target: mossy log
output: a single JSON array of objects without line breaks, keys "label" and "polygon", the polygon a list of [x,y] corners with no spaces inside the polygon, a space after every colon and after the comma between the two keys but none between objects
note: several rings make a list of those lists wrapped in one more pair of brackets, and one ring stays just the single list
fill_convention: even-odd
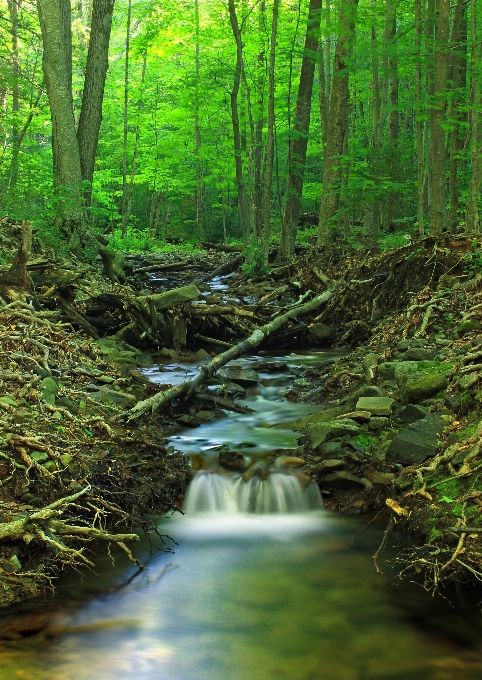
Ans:
[{"label": "mossy log", "polygon": [[163,406],[178,398],[189,398],[201,384],[205,383],[220,368],[229,362],[255,349],[269,336],[280,329],[290,320],[309,313],[317,309],[334,295],[334,291],[326,291],[309,302],[292,309],[286,313],[277,317],[267,324],[254,330],[249,337],[216,357],[208,363],[202,366],[197,375],[191,380],[185,381],[163,392],[158,393],[151,397],[138,403],[130,412],[129,421],[136,419],[149,411],[153,413]]}]

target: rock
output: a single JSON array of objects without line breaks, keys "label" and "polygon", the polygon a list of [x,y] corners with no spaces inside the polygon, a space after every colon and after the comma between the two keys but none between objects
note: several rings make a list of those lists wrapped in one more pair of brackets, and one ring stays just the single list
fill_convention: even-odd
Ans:
[{"label": "rock", "polygon": [[360,425],[354,421],[349,419],[345,419],[323,423],[311,423],[306,429],[309,442],[312,448],[315,449],[329,440],[347,435],[355,436],[359,434],[361,430]]},{"label": "rock", "polygon": [[245,482],[249,482],[254,476],[258,476],[262,481],[268,478],[270,473],[268,467],[267,462],[263,460],[259,460],[247,469],[242,476],[242,480]]},{"label": "rock", "polygon": [[399,341],[396,347],[397,350],[401,352],[402,351],[404,351],[408,350],[411,344],[412,343],[408,340],[402,340],[400,341]]},{"label": "rock", "polygon": [[253,369],[244,369],[237,367],[224,367],[217,371],[217,375],[222,378],[241,385],[244,386],[251,386],[257,384],[258,380],[258,374]]},{"label": "rock", "polygon": [[286,422],[274,427],[278,427],[283,429],[287,429],[301,431],[305,431],[306,428],[314,424],[325,423],[333,420],[343,413],[345,409],[338,407],[329,409],[308,415],[295,420]]},{"label": "rock", "polygon": [[246,467],[246,463],[244,455],[238,452],[235,452],[224,449],[219,452],[218,457],[219,464],[224,468],[233,471],[239,472],[243,472]]},{"label": "rock", "polygon": [[300,485],[304,488],[308,486],[313,482],[312,478],[305,474],[299,471],[294,471],[293,476],[299,481]]},{"label": "rock", "polygon": [[219,389],[219,394],[223,395],[229,398],[241,398],[246,396],[246,390],[242,386],[232,382],[224,383]]},{"label": "rock", "polygon": [[444,406],[456,414],[460,409],[461,401],[459,396],[451,395],[446,394],[444,400]]},{"label": "rock", "polygon": [[202,360],[209,359],[210,357],[209,353],[205,350],[201,348],[194,355],[194,359],[198,360]]},{"label": "rock", "polygon": [[165,357],[171,359],[172,361],[176,361],[179,360],[179,353],[175,350],[171,348],[168,348],[164,347],[160,350],[159,354],[161,357]]},{"label": "rock", "polygon": [[343,489],[356,489],[365,488],[372,486],[370,482],[363,478],[359,478],[349,472],[343,471],[337,471],[324,476],[323,482],[334,488]]},{"label": "rock", "polygon": [[334,470],[339,469],[344,467],[344,462],[339,459],[326,459],[320,463],[317,467],[317,471],[319,474],[332,472]]},{"label": "rock", "polygon": [[319,455],[343,455],[344,451],[343,443],[339,441],[328,441],[317,448]]},{"label": "rock", "polygon": [[462,391],[468,388],[478,381],[478,373],[474,367],[474,372],[465,374],[460,377],[459,382],[460,387]]},{"label": "rock", "polygon": [[413,404],[408,404],[400,410],[397,414],[397,418],[400,422],[409,424],[417,421],[424,418],[427,414],[427,409],[421,406]]},{"label": "rock", "polygon": [[447,423],[440,414],[434,413],[426,416],[422,419],[415,422],[409,425],[396,437],[392,441],[389,446],[386,453],[385,459],[390,462],[406,464],[408,465],[421,463],[429,457],[433,457],[437,452],[440,446],[440,440],[443,430]]},{"label": "rock", "polygon": [[223,303],[223,298],[217,295],[211,294],[205,297],[206,303],[209,304],[218,305]]},{"label": "rock", "polygon": [[368,424],[368,430],[376,430],[384,428],[389,427],[390,423],[389,418],[377,416],[373,416],[370,420]]},{"label": "rock", "polygon": [[57,393],[58,389],[57,383],[50,377],[45,377],[41,382],[39,386],[41,391],[41,395],[43,400],[50,405],[54,406]]},{"label": "rock", "polygon": [[371,475],[370,479],[374,484],[389,485],[393,483],[395,476],[393,473],[380,472],[376,472]]},{"label": "rock", "polygon": [[421,401],[445,389],[448,384],[446,377],[442,374],[433,373],[420,376],[421,377],[409,379],[404,386],[404,388],[400,390],[401,400],[405,403]]},{"label": "rock", "polygon": [[68,409],[72,414],[76,415],[79,411],[79,406],[69,398],[64,396],[57,399],[56,400],[56,404],[63,407]]},{"label": "rock", "polygon": [[395,380],[395,368],[398,362],[383,362],[378,365],[378,375],[381,380]]},{"label": "rock", "polygon": [[354,420],[358,422],[364,423],[370,421],[371,413],[368,411],[355,411],[348,413],[337,416],[337,419],[344,419],[346,418]]},{"label": "rock", "polygon": [[476,321],[466,321],[462,323],[456,330],[463,335],[475,331],[480,331],[482,327],[480,322]]},{"label": "rock", "polygon": [[112,403],[119,404],[125,406],[130,407],[134,406],[137,401],[135,396],[131,394],[122,391],[109,388],[103,388],[101,394],[101,401],[104,403]]},{"label": "rock", "polygon": [[433,360],[435,356],[435,352],[431,350],[423,348],[413,347],[406,351],[401,361],[429,361]]},{"label": "rock", "polygon": [[366,411],[370,412],[372,416],[390,416],[392,406],[394,402],[394,399],[387,397],[359,397],[356,407],[357,410]]},{"label": "rock", "polygon": [[382,390],[376,386],[364,386],[359,388],[349,395],[341,399],[339,403],[342,404],[352,403],[355,405],[360,397],[383,396]]},{"label": "rock", "polygon": [[369,353],[364,356],[362,364],[363,371],[366,381],[370,383],[374,380],[375,375],[377,367],[381,360],[380,356],[374,353]]},{"label": "rock", "polygon": [[306,460],[300,457],[297,457],[284,455],[279,457],[275,460],[274,466],[277,468],[296,468],[304,466],[306,464]]},{"label": "rock", "polygon": [[148,297],[152,300],[157,311],[163,311],[198,298],[201,294],[200,290],[193,284],[185,286],[158,294],[150,294],[149,296],[141,296],[138,298],[141,303],[147,304],[147,299]]},{"label": "rock", "polygon": [[446,377],[446,373],[452,369],[452,365],[447,362],[430,362],[428,366],[423,362],[400,362],[395,369],[395,378],[399,388],[401,401],[406,404],[416,402],[429,397],[446,388],[448,383]]},{"label": "rock", "polygon": [[326,324],[320,323],[316,323],[309,327],[310,331],[316,340],[325,342],[328,344],[332,342],[336,338],[336,334],[335,329],[331,326]]}]

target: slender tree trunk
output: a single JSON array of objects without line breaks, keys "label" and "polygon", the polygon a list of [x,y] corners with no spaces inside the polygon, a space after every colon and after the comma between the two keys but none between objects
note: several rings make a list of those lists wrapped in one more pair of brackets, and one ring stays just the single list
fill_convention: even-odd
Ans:
[{"label": "slender tree trunk", "polygon": [[[80,157],[82,178],[91,188],[93,180],[95,161],[102,117],[102,108],[105,84],[108,66],[108,54],[114,4],[114,0],[93,0],[91,26],[81,110],[78,124],[77,135]],[[85,203],[90,206],[92,193],[90,188],[85,191]]]},{"label": "slender tree trunk", "polygon": [[19,151],[20,147],[19,138],[19,115],[20,111],[19,98],[19,59],[18,44],[19,12],[20,0],[8,0],[8,8],[11,25],[11,67],[12,89],[12,116],[13,120],[12,127],[12,153],[10,167],[10,189],[16,185],[18,179],[19,161]]},{"label": "slender tree trunk", "polygon": [[464,117],[459,108],[463,100],[466,83],[467,49],[467,37],[466,4],[465,0],[457,0],[456,8],[452,26],[452,34],[450,42],[451,50],[451,72],[450,77],[453,93],[451,101],[451,112],[450,119],[454,122],[450,137],[450,161],[449,182],[450,200],[449,227],[451,233],[456,233],[458,224],[459,195],[458,176],[458,165],[461,148],[461,125]]},{"label": "slender tree trunk", "polygon": [[129,62],[130,40],[131,24],[132,4],[132,0],[128,0],[128,5],[126,31],[125,56],[124,83],[124,97],[123,120],[123,174],[122,197],[121,211],[122,217],[122,238],[126,238],[127,234],[127,222],[124,220],[127,213],[127,162],[128,140],[128,116],[129,94]]},{"label": "slender tree trunk", "polygon": [[[389,121],[389,135],[392,158],[392,180],[397,181],[400,177],[400,170],[399,165],[400,161],[398,145],[399,127],[399,114],[398,110],[399,102],[399,85],[398,64],[396,40],[397,15],[396,11],[399,0],[387,0],[387,25],[389,57],[388,63],[389,69],[389,102],[390,106]],[[392,192],[389,198],[387,206],[387,227],[391,222],[395,216],[399,198],[399,194]]]},{"label": "slender tree trunk", "polygon": [[343,0],[340,9],[340,28],[334,57],[333,78],[328,129],[328,143],[325,158],[323,177],[323,186],[319,220],[317,245],[320,247],[330,240],[329,229],[338,209],[340,189],[340,163],[338,158],[343,152],[344,137],[347,132],[347,111],[349,96],[348,63],[355,35],[355,19],[358,0]]},{"label": "slender tree trunk", "polygon": [[415,0],[415,40],[416,54],[415,77],[416,101],[416,123],[415,121],[416,133],[417,161],[417,201],[418,229],[419,237],[423,239],[424,233],[424,214],[423,169],[424,156],[423,155],[422,105],[421,98],[421,64],[422,60],[421,49],[421,0]]},{"label": "slender tree trunk", "polygon": [[482,177],[482,89],[480,83],[479,72],[482,55],[480,40],[477,34],[477,0],[471,0],[471,109],[470,113],[471,133],[471,176],[466,213],[466,232],[477,234],[480,232],[480,215],[478,207],[478,202]]},{"label": "slender tree trunk", "polygon": [[445,157],[445,133],[444,129],[448,66],[448,51],[450,8],[450,0],[437,0],[436,5],[437,14],[434,56],[434,95],[431,105],[431,142],[430,146],[432,169],[432,202],[430,214],[430,233],[435,236],[441,234],[446,224]]},{"label": "slender tree trunk", "polygon": [[324,58],[323,45],[320,39],[318,50],[318,70],[319,92],[319,101],[320,115],[322,134],[322,138],[323,158],[326,149],[328,132],[328,112],[329,108],[328,106]]},{"label": "slender tree trunk", "polygon": [[301,204],[310,120],[313,83],[320,31],[321,11],[321,0],[310,0],[306,33],[294,123],[290,144],[290,161],[288,178],[287,193],[278,253],[278,259],[287,260],[293,254],[299,218],[301,211]]},{"label": "slender tree trunk", "polygon": [[139,96],[137,111],[137,120],[135,138],[134,151],[133,155],[130,180],[127,195],[127,199],[125,203],[125,212],[123,215],[122,227],[127,231],[127,226],[129,222],[131,211],[133,192],[137,166],[137,162],[140,138],[141,126],[141,115],[143,99],[145,78],[147,63],[147,54],[144,53]]},{"label": "slender tree trunk", "polygon": [[267,123],[265,179],[263,195],[262,215],[263,233],[263,259],[266,264],[268,260],[271,220],[271,205],[273,174],[274,160],[274,136],[275,114],[275,62],[278,18],[279,12],[279,0],[273,0],[273,10],[271,32],[268,77],[268,100]]},{"label": "slender tree trunk", "polygon": [[203,211],[202,192],[201,153],[201,137],[199,117],[200,105],[199,98],[200,76],[200,29],[199,0],[195,0],[194,6],[195,12],[195,116],[194,120],[195,126],[195,145],[196,167],[196,210],[197,232],[198,247],[200,247],[203,239]]},{"label": "slender tree trunk", "polygon": [[238,99],[243,69],[243,48],[241,34],[235,6],[235,0],[228,0],[229,13],[231,26],[236,45],[236,62],[233,86],[230,94],[231,110],[235,163],[235,168],[238,196],[239,213],[244,245],[249,246],[250,236],[249,209],[243,170],[242,144],[239,118]]}]

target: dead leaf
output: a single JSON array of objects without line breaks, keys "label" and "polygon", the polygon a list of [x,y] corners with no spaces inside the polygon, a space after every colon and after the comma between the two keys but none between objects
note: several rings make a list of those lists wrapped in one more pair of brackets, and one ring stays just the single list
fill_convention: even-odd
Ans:
[{"label": "dead leaf", "polygon": [[402,516],[407,516],[411,514],[407,508],[403,508],[398,502],[392,499],[388,498],[386,500],[386,505],[396,513],[397,515]]}]

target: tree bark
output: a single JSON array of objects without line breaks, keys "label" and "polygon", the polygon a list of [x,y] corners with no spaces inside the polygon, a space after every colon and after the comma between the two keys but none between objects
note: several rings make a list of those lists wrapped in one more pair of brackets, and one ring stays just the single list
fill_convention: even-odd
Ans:
[{"label": "tree bark", "polygon": [[310,120],[313,83],[320,33],[321,11],[322,0],[310,0],[302,63],[294,123],[290,139],[289,170],[286,199],[278,255],[279,260],[284,261],[290,258],[294,252],[296,233],[301,210],[301,204]]},{"label": "tree bark", "polygon": [[436,0],[436,29],[434,51],[434,93],[430,106],[430,116],[431,128],[430,147],[432,170],[432,202],[430,212],[430,235],[435,236],[440,235],[444,229],[446,223],[445,158],[445,133],[444,129],[448,67],[448,52],[450,5],[450,0]]},{"label": "tree bark", "polygon": [[334,59],[332,89],[328,130],[328,140],[324,164],[322,196],[319,219],[317,244],[319,248],[330,240],[330,227],[337,212],[339,203],[341,170],[339,158],[343,151],[344,138],[347,133],[347,110],[349,98],[348,63],[355,35],[355,22],[358,0],[343,0],[340,9],[340,30],[336,47]]},{"label": "tree bark", "polygon": [[102,108],[105,84],[108,67],[108,53],[114,5],[115,0],[93,0],[92,11],[92,17],[85,78],[83,92],[81,109],[77,131],[77,135],[80,157],[82,180],[89,183],[89,187],[84,193],[86,205],[90,205],[92,192],[90,187],[92,186],[97,148],[102,118]]},{"label": "tree bark", "polygon": [[480,215],[478,207],[478,202],[482,177],[482,117],[480,112],[482,104],[482,91],[478,71],[482,55],[480,40],[477,35],[477,0],[471,0],[471,109],[470,113],[471,133],[471,178],[468,196],[466,214],[466,232],[478,234],[480,230]]},{"label": "tree bark", "polygon": [[124,96],[123,119],[123,175],[121,212],[122,216],[122,238],[126,238],[127,234],[127,223],[125,219],[127,204],[127,161],[128,139],[128,116],[129,94],[129,63],[130,41],[132,6],[132,1],[128,0],[128,7],[126,27],[125,59],[124,74]]},{"label": "tree bark", "polygon": [[263,236],[263,257],[266,265],[268,261],[271,221],[271,205],[274,159],[274,135],[275,113],[275,61],[278,19],[279,11],[279,0],[273,0],[273,10],[271,32],[269,61],[268,82],[268,101],[267,122],[265,178],[263,196],[262,214]]},{"label": "tree bark", "polygon": [[10,285],[24,288],[31,289],[31,282],[30,277],[27,271],[27,265],[30,255],[32,243],[32,227],[30,221],[23,221],[21,227],[21,239],[20,246],[14,258],[10,267],[0,278],[0,285]]},{"label": "tree bark", "polygon": [[230,94],[231,113],[235,162],[235,170],[238,194],[238,201],[240,222],[243,236],[243,241],[245,246],[249,246],[250,236],[250,232],[249,209],[243,170],[243,153],[240,126],[238,104],[238,96],[242,79],[243,65],[243,48],[241,35],[234,0],[228,0],[230,22],[236,45],[236,60],[233,87]]}]

